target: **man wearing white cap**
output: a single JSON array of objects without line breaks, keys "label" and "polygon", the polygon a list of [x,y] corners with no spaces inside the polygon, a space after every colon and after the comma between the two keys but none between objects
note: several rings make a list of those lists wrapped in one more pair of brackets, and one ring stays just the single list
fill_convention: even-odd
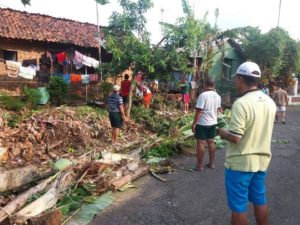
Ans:
[{"label": "man wearing white cap", "polygon": [[229,208],[232,210],[232,225],[247,225],[247,209],[248,201],[252,202],[254,206],[254,214],[258,225],[268,225],[268,209],[266,201],[265,184],[266,173],[271,157],[271,138],[276,110],[276,106],[272,99],[257,88],[258,82],[261,75],[261,71],[257,64],[250,62],[245,62],[239,66],[236,73],[235,84],[239,97],[234,103],[232,107],[232,112],[228,130],[220,127],[219,132],[221,138],[228,140],[229,144],[227,150],[225,164],[225,184]]},{"label": "man wearing white cap", "polygon": [[123,124],[123,121],[127,121],[124,110],[124,106],[122,98],[119,94],[120,88],[120,86],[116,85],[114,85],[113,88],[113,92],[108,98],[108,109],[110,122],[113,129],[112,132],[112,144],[116,144],[120,128],[122,128]]}]

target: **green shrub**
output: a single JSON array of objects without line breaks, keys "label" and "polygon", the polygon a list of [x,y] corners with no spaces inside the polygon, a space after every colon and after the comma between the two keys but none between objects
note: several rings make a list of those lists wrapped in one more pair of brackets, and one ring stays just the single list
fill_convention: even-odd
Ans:
[{"label": "green shrub", "polygon": [[40,100],[41,96],[40,92],[37,89],[29,88],[25,86],[22,91],[23,91],[24,99],[26,103],[27,107],[32,108],[36,108]]},{"label": "green shrub", "polygon": [[66,99],[68,90],[68,85],[65,83],[63,78],[61,77],[56,76],[52,76],[50,79],[48,90],[49,90],[50,98],[51,103],[52,103],[55,105],[60,105],[64,103]]},{"label": "green shrub", "polygon": [[100,94],[101,98],[102,99],[106,101],[108,97],[108,96],[112,90],[113,88],[113,84],[108,82],[102,82],[99,87]]},{"label": "green shrub", "polygon": [[6,112],[5,111],[2,115],[4,122],[4,123],[8,125],[9,127],[14,128],[18,125],[17,124],[21,122],[22,118],[20,115],[12,113]]},{"label": "green shrub", "polygon": [[5,109],[18,112],[19,111],[25,106],[25,103],[21,101],[22,100],[16,97],[10,96],[6,96],[6,95],[4,96],[0,96],[0,103],[1,107],[5,108]]}]

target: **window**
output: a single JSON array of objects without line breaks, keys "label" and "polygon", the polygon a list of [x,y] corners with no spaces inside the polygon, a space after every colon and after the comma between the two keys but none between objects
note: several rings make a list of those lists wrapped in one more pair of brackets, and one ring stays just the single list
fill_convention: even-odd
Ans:
[{"label": "window", "polygon": [[225,74],[225,78],[231,79],[232,75],[232,66],[233,62],[232,61],[234,60],[227,58],[224,59]]},{"label": "window", "polygon": [[3,59],[6,60],[17,61],[17,51],[15,51],[3,50]]}]

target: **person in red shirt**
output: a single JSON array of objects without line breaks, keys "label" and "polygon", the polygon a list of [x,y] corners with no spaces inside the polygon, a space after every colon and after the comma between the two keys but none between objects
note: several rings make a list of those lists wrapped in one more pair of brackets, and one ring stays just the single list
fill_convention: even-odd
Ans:
[{"label": "person in red shirt", "polygon": [[130,90],[131,85],[131,81],[129,79],[129,75],[127,74],[125,74],[124,79],[126,79],[121,82],[121,87],[120,94],[123,99],[123,101],[125,108],[125,112],[127,107],[128,102],[128,98]]}]

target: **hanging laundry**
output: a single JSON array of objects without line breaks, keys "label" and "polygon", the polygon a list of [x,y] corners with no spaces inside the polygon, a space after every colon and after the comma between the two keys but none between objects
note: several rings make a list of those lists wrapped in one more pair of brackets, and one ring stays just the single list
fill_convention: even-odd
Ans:
[{"label": "hanging laundry", "polygon": [[70,79],[71,79],[71,83],[77,83],[81,82],[81,75],[77,74],[71,74]]},{"label": "hanging laundry", "polygon": [[93,68],[98,68],[99,66],[99,61],[95,59],[91,58],[92,60],[91,59],[91,64]]},{"label": "hanging laundry", "polygon": [[64,81],[66,84],[70,84],[71,80],[71,75],[69,74],[65,74],[63,75]]},{"label": "hanging laundry", "polygon": [[56,54],[57,62],[62,65],[66,63],[66,53],[65,52],[61,52],[61,53]]},{"label": "hanging laundry", "polygon": [[83,62],[83,57],[84,55],[77,51],[75,51],[73,62],[73,63],[75,66],[77,70],[83,67],[82,60]]},{"label": "hanging laundry", "polygon": [[97,82],[98,80],[98,74],[90,74],[89,77],[90,82]]},{"label": "hanging laundry", "polygon": [[24,78],[27,79],[31,79],[31,81],[34,77],[35,75],[36,77],[36,70],[35,70],[30,67],[22,67],[21,65],[20,69],[19,76]]},{"label": "hanging laundry", "polygon": [[89,67],[92,67],[92,64],[93,58],[87,56],[83,56],[82,64]]},{"label": "hanging laundry", "polygon": [[11,77],[17,77],[19,74],[19,70],[21,66],[21,64],[22,63],[13,61],[7,60],[6,61],[6,69],[8,73],[8,76]]},{"label": "hanging laundry", "polygon": [[81,80],[82,84],[88,84],[89,82],[89,75],[81,75]]}]

